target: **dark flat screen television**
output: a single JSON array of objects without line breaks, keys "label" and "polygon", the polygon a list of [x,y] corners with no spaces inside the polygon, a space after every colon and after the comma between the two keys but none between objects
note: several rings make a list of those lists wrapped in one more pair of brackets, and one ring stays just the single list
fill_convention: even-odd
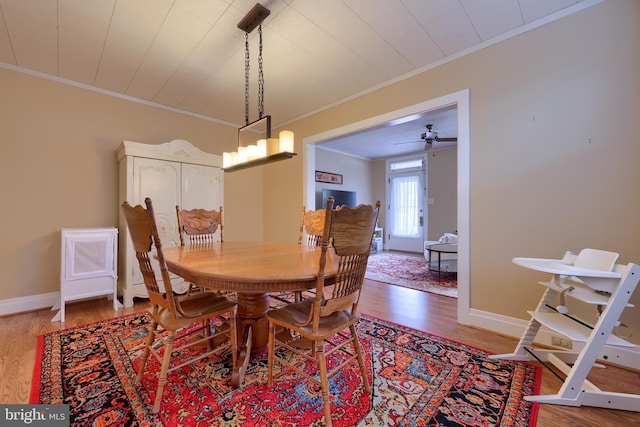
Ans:
[{"label": "dark flat screen television", "polygon": [[349,207],[356,207],[357,203],[356,198],[356,191],[349,191],[326,189],[322,189],[322,208],[326,208],[326,202],[328,197],[331,196],[334,198],[334,207],[345,205]]}]

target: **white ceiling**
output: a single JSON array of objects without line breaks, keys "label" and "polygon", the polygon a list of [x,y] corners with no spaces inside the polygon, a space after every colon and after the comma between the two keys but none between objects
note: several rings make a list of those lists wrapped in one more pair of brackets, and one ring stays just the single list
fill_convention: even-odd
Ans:
[{"label": "white ceiling", "polygon": [[457,138],[457,111],[455,105],[443,108],[409,116],[406,121],[401,119],[349,135],[342,136],[322,143],[321,148],[327,149],[371,160],[376,159],[393,157],[425,150],[432,152],[454,146],[456,142],[435,141],[428,146],[420,136],[427,131],[426,124],[433,124],[432,131],[436,132],[439,138]]},{"label": "white ceiling", "polygon": [[[244,125],[244,33],[236,25],[255,4],[254,0],[0,0],[0,66],[155,104],[238,126]],[[590,6],[600,0],[265,0],[260,3],[272,11],[263,23],[265,96],[265,114],[271,115],[275,127],[374,89],[425,70],[436,65]],[[376,158],[389,146],[414,151],[425,144],[392,145],[388,142],[417,140],[429,122],[441,137],[455,136],[455,124],[441,114],[437,117],[422,117],[407,130],[391,135],[383,128],[365,137],[374,154],[359,152],[362,157]],[[258,118],[256,98],[258,31],[250,33],[251,65],[251,122]],[[376,135],[384,135],[384,145],[375,148]]]}]

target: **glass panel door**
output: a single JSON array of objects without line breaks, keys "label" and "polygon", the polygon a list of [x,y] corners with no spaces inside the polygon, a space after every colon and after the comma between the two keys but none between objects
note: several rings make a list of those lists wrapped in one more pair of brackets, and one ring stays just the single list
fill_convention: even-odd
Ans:
[{"label": "glass panel door", "polygon": [[425,181],[426,174],[425,167],[426,162],[424,156],[388,161],[387,176],[388,187],[387,191],[388,209],[386,249],[414,252],[423,252],[425,218],[424,199],[426,186]]}]

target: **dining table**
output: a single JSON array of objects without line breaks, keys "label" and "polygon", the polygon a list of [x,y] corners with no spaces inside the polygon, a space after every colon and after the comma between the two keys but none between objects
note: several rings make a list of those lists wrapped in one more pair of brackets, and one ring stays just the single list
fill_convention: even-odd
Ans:
[{"label": "dining table", "polygon": [[[270,294],[285,292],[297,292],[315,288],[319,267],[321,247],[312,247],[295,243],[254,241],[227,241],[163,248],[163,253],[168,270],[199,287],[219,291],[231,291],[237,295],[236,321],[238,344],[238,361],[232,373],[232,385],[235,389],[242,384],[251,356],[263,351],[268,343],[268,324],[267,313],[270,308]],[[329,247],[325,269],[325,277],[329,283],[336,274],[338,267],[338,257],[334,254],[333,249]]]}]

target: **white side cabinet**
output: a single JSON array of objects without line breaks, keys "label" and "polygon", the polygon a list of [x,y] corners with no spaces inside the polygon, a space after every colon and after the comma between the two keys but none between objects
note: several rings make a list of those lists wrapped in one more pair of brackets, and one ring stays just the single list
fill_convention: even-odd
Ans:
[{"label": "white side cabinet", "polygon": [[65,302],[99,296],[108,295],[113,301],[114,310],[122,307],[117,298],[117,243],[118,229],[112,228],[62,228],[61,233],[61,278],[60,303],[55,305],[52,310],[60,309],[52,320],[65,322]]},{"label": "white side cabinet", "polygon": [[[133,206],[140,204],[144,206],[144,200],[147,196],[152,200],[161,241],[164,247],[180,245],[176,214],[176,205],[180,205],[182,209],[219,209],[223,204],[223,182],[222,157],[201,151],[186,140],[174,140],[163,144],[155,145],[124,141],[117,151],[119,170],[119,262],[120,270],[118,287],[125,307],[133,306],[133,297],[148,297],[135,255],[125,220],[120,207],[125,200]],[[188,285],[179,277],[172,275],[172,282],[178,292],[186,291]],[[159,268],[156,276],[160,278]]]}]

